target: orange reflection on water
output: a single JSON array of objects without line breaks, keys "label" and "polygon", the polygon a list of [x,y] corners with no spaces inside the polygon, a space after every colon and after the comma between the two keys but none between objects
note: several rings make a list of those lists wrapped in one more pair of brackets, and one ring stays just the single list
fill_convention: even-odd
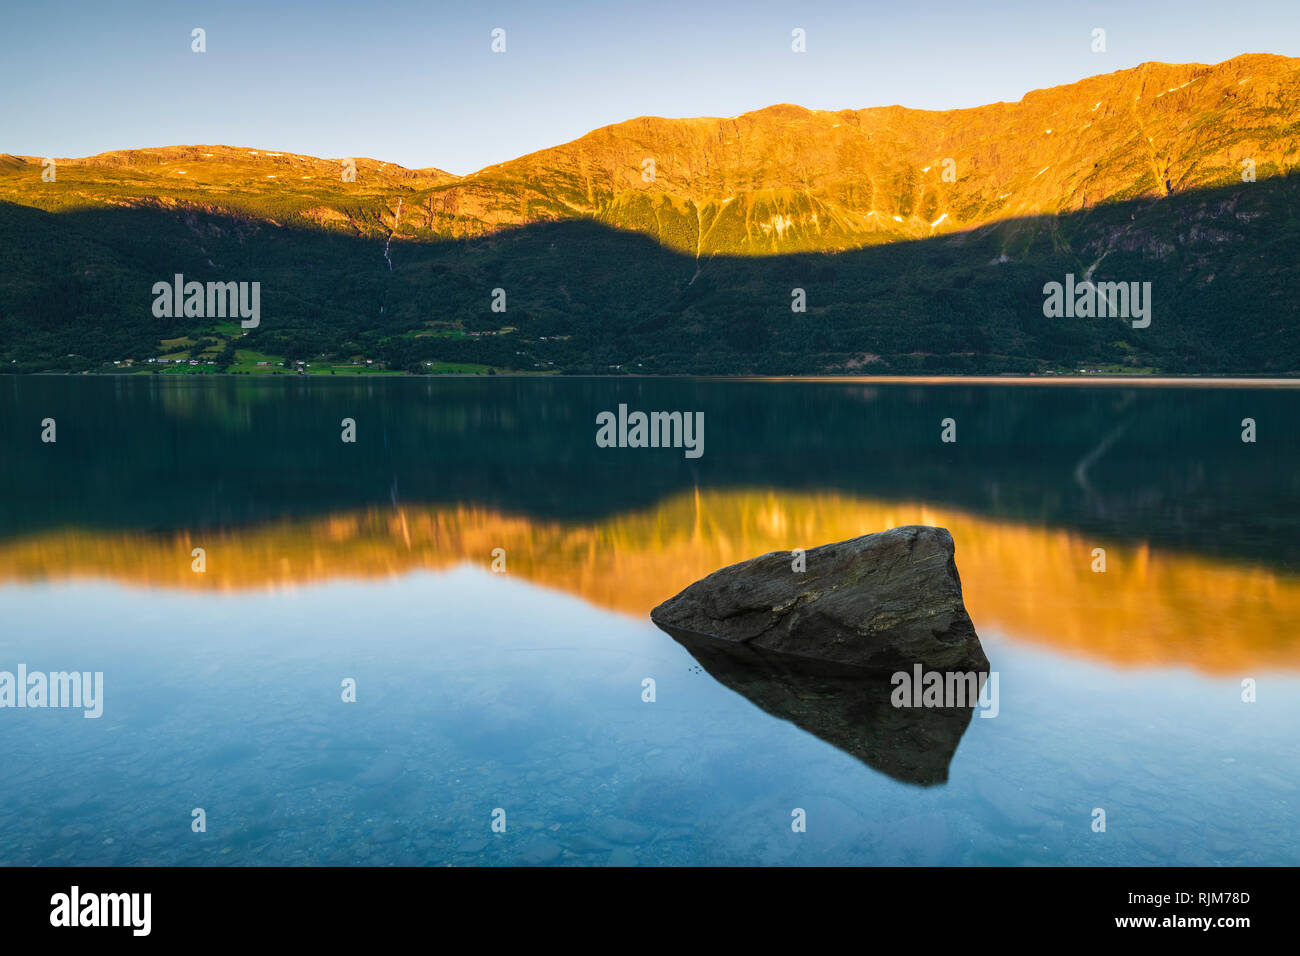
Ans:
[{"label": "orange reflection on water", "polygon": [[[643,618],[654,605],[719,567],[768,551],[813,546],[905,524],[921,523],[945,526],[953,533],[967,607],[978,629],[1121,665],[1191,666],[1206,672],[1251,674],[1250,668],[1300,668],[1300,643],[1291,632],[1300,615],[1300,579],[1257,567],[1005,522],[921,504],[870,501],[840,494],[733,490],[686,493],[649,508],[587,523],[531,519],[470,506],[378,508],[334,516],[196,533],[154,534],[66,531],[0,542],[0,582],[102,577],[128,585],[229,592],[303,585],[341,577],[368,578],[443,569],[467,562],[489,567],[494,549],[505,548],[508,574],[576,595],[596,605]],[[206,549],[207,572],[191,571],[191,550]],[[1094,547],[1106,548],[1106,573],[1092,572]]]}]

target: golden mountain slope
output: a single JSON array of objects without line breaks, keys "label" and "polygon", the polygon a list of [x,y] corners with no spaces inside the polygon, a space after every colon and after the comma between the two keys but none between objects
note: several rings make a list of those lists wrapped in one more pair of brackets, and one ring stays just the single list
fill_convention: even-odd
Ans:
[{"label": "golden mountain slope", "polygon": [[650,235],[668,247],[698,256],[839,250],[978,227],[1008,219],[1076,211],[1106,203],[1241,182],[1242,161],[1253,160],[1258,178],[1284,174],[1300,164],[1300,59],[1252,53],[1215,65],[1153,63],[1026,95],[1021,101],[952,111],[921,111],[896,106],[829,112],[782,104],[732,118],[670,119],[643,117],[594,131],[575,141],[462,176],[359,159],[355,183],[342,181],[340,161],[217,145],[131,150],[58,162],[60,190],[42,189],[38,157],[0,156],[0,199],[51,209],[100,204],[180,204],[255,216],[276,222],[411,239],[466,237],[533,222],[585,218]]},{"label": "golden mountain slope", "polygon": [[[1248,54],[1215,66],[1150,64],[1027,95],[1019,102],[939,112],[890,107],[822,113],[784,104],[729,119],[638,119],[596,131],[576,141],[490,168],[442,189],[430,212],[434,219],[463,216],[467,231],[487,216],[500,221],[584,215],[653,234],[669,246],[702,254],[834,250],[979,226],[1006,218],[1074,211],[1109,202],[1240,181],[1242,160],[1254,159],[1259,178],[1300,165],[1300,59]],[[654,159],[655,182],[644,182],[641,165]],[[945,167],[956,181],[944,181]]]}]

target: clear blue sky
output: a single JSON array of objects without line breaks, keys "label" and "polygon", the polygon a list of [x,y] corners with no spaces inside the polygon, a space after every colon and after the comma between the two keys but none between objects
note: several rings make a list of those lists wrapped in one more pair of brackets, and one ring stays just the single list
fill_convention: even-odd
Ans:
[{"label": "clear blue sky", "polygon": [[[120,148],[196,143],[239,145],[332,157],[360,156],[463,173],[580,136],[594,128],[640,115],[732,115],[781,101],[827,110],[896,104],[921,108],[948,108],[1019,99],[1025,92],[1151,61],[1214,63],[1247,51],[1300,55],[1300,0],[905,0],[841,2],[619,2],[435,2],[111,0],[9,2],[0,16],[0,152],[75,157]],[[189,51],[193,27],[207,30],[207,53]],[[1092,28],[1107,30],[1107,53],[1090,52]],[[807,53],[791,53],[791,29],[807,30]],[[491,53],[491,30],[506,29],[507,53]]]}]

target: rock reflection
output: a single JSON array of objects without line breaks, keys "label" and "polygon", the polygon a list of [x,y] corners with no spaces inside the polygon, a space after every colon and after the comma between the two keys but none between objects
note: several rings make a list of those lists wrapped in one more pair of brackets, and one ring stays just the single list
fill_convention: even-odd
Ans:
[{"label": "rock reflection", "polygon": [[927,787],[947,782],[949,765],[971,720],[975,704],[959,707],[894,707],[891,699],[894,689],[890,675],[754,650],[744,645],[668,630],[669,635],[684,647],[711,676],[773,716],[786,720],[898,781]]}]

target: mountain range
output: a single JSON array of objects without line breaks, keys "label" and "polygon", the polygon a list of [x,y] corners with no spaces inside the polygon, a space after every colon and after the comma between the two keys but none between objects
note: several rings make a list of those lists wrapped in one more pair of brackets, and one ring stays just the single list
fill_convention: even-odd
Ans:
[{"label": "mountain range", "polygon": [[[1072,372],[1081,368],[1131,372],[1289,374],[1300,372],[1300,342],[1293,279],[1300,238],[1300,60],[1253,53],[1215,65],[1153,63],[1026,95],[1021,101],[944,112],[885,107],[829,112],[781,104],[730,118],[639,118],[464,176],[361,158],[322,159],[284,151],[204,145],[122,150],[77,160],[0,154],[0,362],[22,371],[158,368],[249,372],[386,370],[753,373]],[[156,317],[151,288],[179,273],[192,281],[260,281],[263,321],[252,330],[212,317]],[[1043,315],[1044,284],[1066,278],[1152,283],[1152,324],[1137,329],[1122,317],[1050,318]]]}]

